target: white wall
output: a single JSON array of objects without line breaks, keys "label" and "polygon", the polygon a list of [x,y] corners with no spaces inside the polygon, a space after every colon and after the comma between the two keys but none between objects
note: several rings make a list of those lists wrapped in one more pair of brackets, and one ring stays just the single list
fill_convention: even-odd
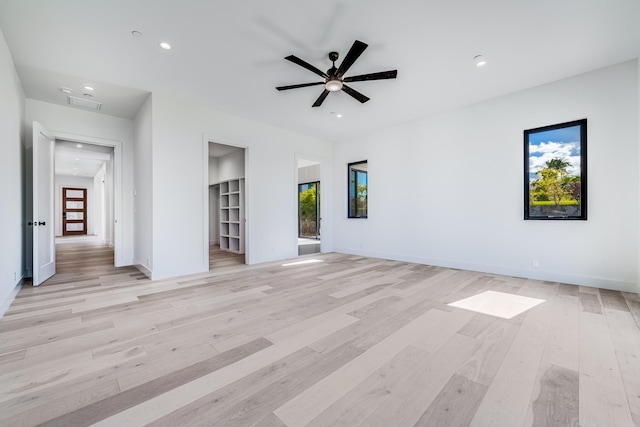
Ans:
[{"label": "white wall", "polygon": [[243,178],[245,174],[245,155],[244,150],[238,150],[221,157],[218,160],[219,182],[232,179]]},{"label": "white wall", "polygon": [[244,150],[240,149],[220,157],[209,157],[208,163],[209,171],[209,184],[217,184],[222,181],[233,179],[243,178],[245,173],[245,155]]},{"label": "white wall", "polygon": [[25,133],[22,128],[25,106],[25,96],[16,72],[13,61],[3,35],[0,30],[0,205],[0,274],[0,315],[1,317],[17,292],[25,270],[25,248],[24,244],[25,228],[25,209],[24,205],[25,183],[25,154],[24,145]]},{"label": "white wall", "polygon": [[209,191],[209,244],[212,245],[219,244],[220,231],[219,214],[220,205],[219,202],[219,184],[214,186],[210,186]]},{"label": "white wall", "polygon": [[152,172],[153,168],[152,161],[152,96],[149,96],[134,118],[134,157],[135,161],[134,172],[135,187],[134,192],[135,243],[134,264],[144,266],[149,272],[152,268],[153,252],[153,179]]},{"label": "white wall", "polygon": [[63,134],[84,137],[91,143],[93,138],[112,141],[118,141],[122,143],[122,194],[117,194],[117,185],[115,189],[114,209],[117,213],[119,202],[122,214],[120,218],[115,217],[113,222],[118,221],[122,242],[118,243],[121,252],[116,252],[116,264],[121,265],[129,265],[133,263],[134,240],[133,199],[133,121],[130,120],[82,110],[75,108],[56,105],[31,99],[26,99],[25,124],[29,130],[34,120],[39,122],[55,135]]},{"label": "white wall", "polygon": [[[638,79],[637,62],[632,61],[413,122],[334,146],[334,247],[336,251],[584,285],[638,291],[639,178],[638,173],[639,146]],[[588,118],[588,221],[523,221],[523,130],[583,118]],[[346,219],[346,163],[368,159],[369,173],[369,219]],[[533,258],[539,259],[539,269],[532,269]]]},{"label": "white wall", "polygon": [[247,261],[251,264],[297,256],[297,214],[295,178],[295,152],[305,153],[326,159],[330,171],[331,144],[320,140],[235,116],[158,92],[154,92],[153,99],[153,267],[153,279],[208,271],[208,141],[224,144],[248,147],[246,176],[247,218]]},{"label": "white wall", "polygon": [[209,157],[209,183],[210,185],[219,183],[220,182],[219,177],[219,158],[215,157]]},{"label": "white wall", "polygon": [[106,178],[106,161],[93,178],[94,198],[94,216],[95,220],[94,233],[105,243],[110,243],[106,228],[107,218],[109,217],[108,208],[108,195],[106,192],[107,187]]},{"label": "white wall", "polygon": [[115,164],[115,154],[113,151],[110,155],[110,159],[105,164],[105,184],[104,188],[105,194],[105,222],[104,226],[105,234],[105,241],[113,247],[115,236],[115,232],[114,228],[115,222],[115,178],[114,174]]},{"label": "white wall", "polygon": [[95,217],[101,213],[95,211],[94,182],[93,178],[73,176],[68,176],[56,175],[54,181],[54,208],[55,236],[63,236],[62,221],[62,188],[67,187],[82,188],[87,189],[87,234],[90,235],[96,234],[94,229]]}]

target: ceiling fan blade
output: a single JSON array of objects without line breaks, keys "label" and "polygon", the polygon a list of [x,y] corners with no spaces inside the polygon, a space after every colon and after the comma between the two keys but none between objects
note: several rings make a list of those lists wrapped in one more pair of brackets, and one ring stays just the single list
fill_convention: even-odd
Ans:
[{"label": "ceiling fan blade", "polygon": [[360,41],[356,40],[342,62],[338,69],[336,73],[336,77],[341,78],[345,73],[353,64],[355,62],[368,46],[367,44]]},{"label": "ceiling fan blade", "polygon": [[312,106],[313,107],[319,107],[324,101],[330,92],[326,89],[325,89]]},{"label": "ceiling fan blade", "polygon": [[355,76],[348,77],[343,79],[344,82],[352,82],[372,80],[387,79],[393,79],[397,77],[397,70],[393,70],[389,71],[379,72]]},{"label": "ceiling fan blade", "polygon": [[371,99],[369,98],[357,91],[353,89],[346,85],[343,85],[342,90],[360,102],[364,103]]},{"label": "ceiling fan blade", "polygon": [[280,91],[285,90],[300,88],[305,87],[320,85],[324,85],[326,83],[324,82],[316,82],[312,83],[309,83],[293,85],[284,86],[276,87],[276,89]]},{"label": "ceiling fan blade", "polygon": [[329,77],[326,73],[322,71],[305,61],[293,55],[291,55],[284,58],[285,59],[305,68],[322,77],[327,78]]}]

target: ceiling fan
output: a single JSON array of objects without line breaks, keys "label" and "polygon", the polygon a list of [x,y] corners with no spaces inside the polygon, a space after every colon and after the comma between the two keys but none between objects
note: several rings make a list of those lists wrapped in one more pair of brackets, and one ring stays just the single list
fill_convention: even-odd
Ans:
[{"label": "ceiling fan", "polygon": [[339,56],[338,52],[331,52],[327,55],[334,65],[326,72],[322,71],[305,61],[293,55],[283,58],[303,67],[324,78],[326,80],[322,82],[305,83],[294,85],[275,87],[279,91],[319,85],[324,85],[325,89],[311,107],[319,107],[324,101],[330,92],[334,92],[342,90],[354,98],[362,103],[368,102],[369,98],[345,84],[346,83],[371,80],[390,79],[396,78],[397,74],[397,70],[386,71],[342,78],[343,76],[360,56],[368,46],[366,43],[356,40],[338,68],[336,68],[335,63]]}]

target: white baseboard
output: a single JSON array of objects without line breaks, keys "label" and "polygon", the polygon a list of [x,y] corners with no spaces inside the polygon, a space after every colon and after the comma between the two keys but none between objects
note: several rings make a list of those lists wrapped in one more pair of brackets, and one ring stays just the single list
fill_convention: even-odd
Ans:
[{"label": "white baseboard", "polygon": [[629,282],[606,278],[568,274],[560,272],[547,271],[539,269],[535,270],[529,270],[500,265],[488,265],[476,263],[462,262],[454,260],[436,259],[370,251],[347,248],[335,248],[335,252],[339,253],[416,263],[442,267],[473,271],[545,281],[549,281],[598,288],[636,293],[640,293],[640,289],[637,283]]},{"label": "white baseboard", "polygon": [[21,278],[18,282],[17,284],[11,292],[0,305],[0,319],[2,318],[14,300],[21,288],[25,278]]},{"label": "white baseboard", "polygon": [[135,264],[134,266],[140,271],[144,274],[150,279],[151,279],[152,275],[152,271],[145,266],[141,264]]}]

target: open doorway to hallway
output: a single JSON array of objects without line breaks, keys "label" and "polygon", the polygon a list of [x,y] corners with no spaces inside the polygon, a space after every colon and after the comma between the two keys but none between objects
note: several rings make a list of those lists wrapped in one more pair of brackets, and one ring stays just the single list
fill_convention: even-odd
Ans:
[{"label": "open doorway to hallway", "polygon": [[245,264],[245,246],[246,242],[245,231],[245,148],[209,142],[209,270]]},{"label": "open doorway to hallway", "polygon": [[[60,139],[55,140],[54,210],[54,224],[56,247],[68,243],[85,243],[102,247],[102,258],[114,266],[114,201],[115,197],[114,182],[114,147]],[[79,260],[68,266],[81,268]],[[87,262],[92,262],[88,257]],[[105,252],[109,252],[105,258]]]},{"label": "open doorway to hallway", "polygon": [[320,206],[321,178],[321,167],[320,163],[316,161],[299,158],[297,162],[298,189],[297,193],[298,197],[298,255],[303,255],[315,253],[319,253],[321,249],[321,211]]}]

